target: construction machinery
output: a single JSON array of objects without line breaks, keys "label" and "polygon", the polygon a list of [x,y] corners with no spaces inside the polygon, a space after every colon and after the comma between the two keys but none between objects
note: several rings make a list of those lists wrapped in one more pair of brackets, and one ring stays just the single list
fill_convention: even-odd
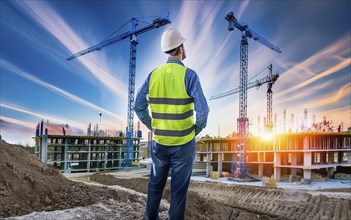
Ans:
[{"label": "construction machinery", "polygon": [[114,37],[110,37],[98,44],[93,46],[74,54],[67,59],[68,61],[79,57],[95,51],[98,51],[105,47],[122,41],[130,38],[130,54],[129,73],[128,96],[128,106],[126,134],[126,156],[124,160],[124,166],[129,168],[132,164],[134,145],[133,141],[134,139],[133,131],[134,119],[134,111],[135,83],[136,61],[136,50],[138,42],[136,37],[141,34],[154,29],[171,23],[168,17],[162,18],[158,18],[152,21],[152,23],[144,27],[137,29],[135,28],[141,23],[146,23],[137,18],[133,17],[127,23],[131,23],[131,30],[119,35]]},{"label": "construction machinery", "polygon": [[[253,82],[249,82],[246,87],[248,89],[259,87],[264,84],[267,83],[267,119],[265,125],[267,133],[271,134],[272,132],[273,125],[272,120],[272,92],[273,94],[272,87],[273,85],[279,77],[279,74],[273,74],[272,72],[273,68],[271,63],[270,65],[263,69],[259,74],[265,70],[268,69],[269,71],[267,76],[261,79],[256,80]],[[245,178],[249,177],[248,176],[248,171],[246,167],[245,168],[245,163],[247,163],[250,161],[243,161],[237,160],[236,165],[236,178],[241,177],[242,176],[238,176],[238,173],[243,172],[245,173]],[[236,88],[228,91],[211,97],[210,100],[213,100],[235,94],[241,91],[239,86]],[[245,152],[248,149],[241,149],[241,145],[239,144],[239,152],[237,156],[240,160],[240,158],[244,158]],[[230,169],[234,170],[234,166],[235,162],[233,157],[232,168]],[[239,143],[242,143],[240,139],[239,139]],[[239,137],[240,137],[240,133],[238,133]]]},{"label": "construction machinery", "polygon": [[277,47],[270,43],[262,37],[249,28],[248,25],[244,25],[240,24],[234,15],[233,12],[229,12],[225,18],[228,22],[228,30],[233,31],[236,27],[242,33],[242,37],[240,47],[240,72],[239,95],[239,116],[237,120],[238,138],[238,143],[239,152],[237,156],[240,167],[236,173],[236,178],[240,178],[245,179],[248,177],[248,172],[244,165],[244,151],[246,150],[248,134],[249,134],[249,121],[247,117],[247,99],[248,79],[247,81],[248,73],[248,42],[247,37],[257,41],[276,52],[281,54],[281,50]]}]

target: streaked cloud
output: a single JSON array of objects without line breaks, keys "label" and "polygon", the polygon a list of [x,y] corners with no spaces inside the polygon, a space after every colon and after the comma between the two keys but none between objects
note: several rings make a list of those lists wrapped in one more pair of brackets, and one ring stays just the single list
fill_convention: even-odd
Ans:
[{"label": "streaked cloud", "polygon": [[4,60],[0,58],[0,66],[5,69],[34,83],[42,86],[72,101],[77,104],[85,106],[91,109],[99,111],[107,114],[119,120],[125,120],[120,116],[115,114],[107,110],[93,104],[73,94],[55,86],[46,82],[41,80],[33,75],[25,72],[16,66],[13,65],[5,60]]},{"label": "streaked cloud", "polygon": [[14,144],[18,144],[25,145],[33,146],[34,144],[32,138],[34,135],[35,127],[34,123],[32,127],[28,127],[32,124],[30,123],[25,122],[8,117],[0,116],[0,121],[1,133],[2,139],[6,140],[6,142]]},{"label": "streaked cloud", "polygon": [[349,55],[345,49],[345,48],[349,48],[349,43],[351,40],[351,35],[347,35],[336,42],[310,57],[302,62],[292,67],[282,74],[279,80],[282,80],[286,83],[279,87],[281,88],[285,87],[289,88],[281,91],[276,94],[275,98],[279,98],[304,87],[327,76],[331,75],[351,65],[351,58],[349,57],[343,58]]},{"label": "streaked cloud", "polygon": [[[179,19],[176,28],[178,28],[187,39],[185,45],[185,49],[188,54],[186,61],[187,66],[196,70],[200,74],[202,79],[206,78],[206,80],[202,80],[204,90],[209,90],[211,86],[211,83],[218,82],[220,83],[220,80],[214,80],[218,77],[215,73],[218,71],[218,67],[222,61],[222,58],[229,52],[223,50],[227,49],[225,45],[230,37],[226,37],[225,42],[218,44],[218,37],[213,30],[213,24],[215,21],[223,3],[221,2],[217,2],[209,4],[203,4],[199,1],[183,1],[182,6],[178,14]],[[194,27],[197,27],[195,33],[194,32]],[[199,20],[201,25],[198,25]],[[201,58],[198,57],[201,53]],[[216,55],[214,57],[214,51]],[[221,56],[217,55],[221,54]]]},{"label": "streaked cloud", "polygon": [[249,4],[250,1],[248,0],[245,0],[241,1],[241,3],[238,10],[237,9],[237,14],[236,14],[238,18],[240,18]]},{"label": "streaked cloud", "polygon": [[[43,1],[23,1],[16,4],[24,11],[35,21],[39,24],[44,28],[64,46],[73,54],[89,47],[87,43],[83,41],[69,25],[48,5]],[[123,99],[127,99],[125,94],[127,90],[126,83],[121,82],[117,79],[107,70],[103,67],[105,66],[100,63],[107,63],[99,57],[102,57],[93,53],[88,56],[81,57],[77,59],[90,73],[104,85]],[[74,65],[72,61],[70,65]]]},{"label": "streaked cloud", "polygon": [[70,125],[81,129],[85,129],[87,126],[88,125],[77,121],[71,120],[65,119],[67,118],[63,118],[56,116],[42,113],[35,111],[37,112],[34,112],[25,108],[21,106],[16,105],[9,103],[5,103],[1,102],[0,105],[0,107],[9,109],[23,113],[34,116],[34,117],[38,118],[38,121],[42,119],[49,120],[53,122],[54,123],[60,123],[70,121]]},{"label": "streaked cloud", "polygon": [[6,122],[18,125],[24,127],[31,129],[33,131],[35,127],[36,124],[34,123],[27,122],[19,120],[16,119],[3,116],[0,115],[0,120],[2,120]]},{"label": "streaked cloud", "polygon": [[335,73],[349,66],[350,66],[351,60],[351,58],[346,58],[348,59],[345,59],[341,62],[331,67],[317,75],[314,76],[304,81],[281,92],[277,93],[277,97],[276,98],[289,94],[291,92],[295,91],[304,87],[322,78]]},{"label": "streaked cloud", "polygon": [[[325,97],[314,101],[311,103],[309,103],[310,106],[314,108],[318,108],[318,107],[330,105],[338,102],[343,99],[347,97],[351,97],[351,83],[347,83],[334,93],[326,95]],[[351,104],[351,100],[349,98],[349,104]],[[350,108],[351,110],[351,106],[349,106]]]}]

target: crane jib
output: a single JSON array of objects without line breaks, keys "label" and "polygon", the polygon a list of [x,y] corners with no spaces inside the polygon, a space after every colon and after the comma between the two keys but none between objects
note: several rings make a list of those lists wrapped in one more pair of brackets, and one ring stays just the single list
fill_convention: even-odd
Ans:
[{"label": "crane jib", "polygon": [[117,36],[104,41],[98,44],[93,46],[74,54],[68,58],[67,59],[68,61],[73,59],[87,54],[92,52],[101,50],[103,48],[112,44],[117,43],[131,37],[135,35],[136,36],[146,32],[155,28],[158,28],[172,22],[170,20],[166,18],[161,18],[163,19],[155,19],[152,24],[149,25],[137,30],[133,31],[129,31],[125,33],[121,34]]}]

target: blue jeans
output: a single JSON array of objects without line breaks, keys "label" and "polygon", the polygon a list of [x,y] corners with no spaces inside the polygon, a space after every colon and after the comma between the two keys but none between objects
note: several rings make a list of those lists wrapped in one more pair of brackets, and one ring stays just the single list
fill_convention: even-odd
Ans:
[{"label": "blue jeans", "polygon": [[186,197],[192,171],[193,162],[195,157],[195,138],[189,142],[183,145],[175,146],[167,146],[161,145],[153,141],[152,148],[152,156],[153,164],[151,171],[148,187],[148,191],[146,205],[146,220],[154,220],[158,219],[159,207],[165,185],[168,177],[168,173],[171,167],[171,199],[169,213],[169,220],[180,220],[184,219],[184,216],[186,204]]}]

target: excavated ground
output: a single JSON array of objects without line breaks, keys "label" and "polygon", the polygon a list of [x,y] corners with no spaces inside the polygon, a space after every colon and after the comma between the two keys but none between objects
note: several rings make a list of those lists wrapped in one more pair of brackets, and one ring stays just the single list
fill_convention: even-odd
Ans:
[{"label": "excavated ground", "polygon": [[[276,189],[253,186],[237,185],[229,185],[221,183],[209,182],[191,181],[189,188],[186,217],[186,219],[327,219],[351,219],[351,199],[330,197],[315,193],[311,194],[303,191],[284,189]],[[137,178],[129,179],[121,178],[117,178],[111,175],[96,173],[90,179],[108,185],[119,185],[143,193],[147,193],[147,179]],[[168,182],[164,194],[164,198],[169,201],[170,187]],[[193,210],[201,210],[200,215]]]},{"label": "excavated ground", "polygon": [[[70,181],[57,171],[44,165],[36,158],[25,150],[9,144],[1,139],[0,154],[0,219],[78,219],[123,219],[127,220],[144,219],[145,203],[148,177],[133,178],[127,177],[117,177],[110,175],[97,173],[91,176],[89,180],[96,181],[83,183]],[[339,198],[329,197],[316,193],[312,194],[298,190],[273,189],[254,186],[236,185],[230,185],[221,183],[209,182],[191,181],[187,198],[186,219],[303,219],[351,219],[351,198]],[[160,219],[167,219],[167,211],[169,207],[170,195],[170,187],[168,182],[161,202]]]}]

